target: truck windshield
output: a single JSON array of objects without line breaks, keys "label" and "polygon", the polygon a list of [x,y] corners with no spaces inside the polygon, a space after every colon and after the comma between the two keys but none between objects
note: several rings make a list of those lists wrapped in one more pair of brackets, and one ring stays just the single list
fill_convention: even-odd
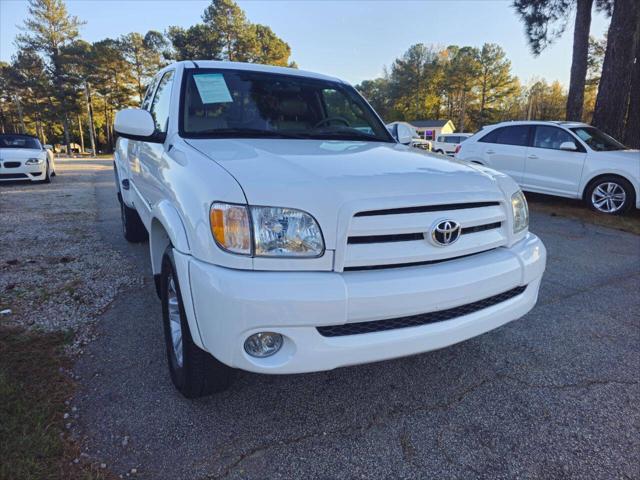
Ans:
[{"label": "truck windshield", "polygon": [[591,148],[596,151],[602,151],[623,150],[628,148],[605,133],[594,127],[578,127],[570,129]]},{"label": "truck windshield", "polygon": [[304,77],[251,71],[200,68],[185,70],[185,76],[180,127],[181,135],[188,138],[282,138],[394,142],[389,132],[372,110],[353,88],[342,83]]},{"label": "truck windshield", "polygon": [[0,137],[0,148],[11,148],[30,149],[34,149],[41,150],[42,148],[40,143],[38,139],[29,136],[21,135],[2,134]]}]

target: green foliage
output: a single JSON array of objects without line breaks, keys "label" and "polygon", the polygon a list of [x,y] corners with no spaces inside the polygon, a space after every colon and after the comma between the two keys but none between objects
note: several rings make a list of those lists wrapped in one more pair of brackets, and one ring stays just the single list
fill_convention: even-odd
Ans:
[{"label": "green foliage", "polygon": [[501,121],[527,118],[536,119],[561,119],[565,114],[561,104],[566,101],[566,95],[558,81],[550,85],[543,81],[537,81],[527,88],[522,86],[518,80],[511,72],[511,64],[501,46],[487,43],[480,48],[452,45],[443,49],[421,44],[413,45],[391,65],[390,71],[380,78],[364,81],[356,87],[387,122],[399,120],[409,121],[423,119],[449,119],[453,121],[458,131],[473,131],[484,125]]},{"label": "green foliage", "polygon": [[156,72],[166,64],[164,54],[169,44],[162,34],[156,31],[150,31],[144,36],[136,32],[120,37],[119,42],[124,60],[132,67],[135,80],[135,86],[139,101],[142,101],[146,89],[146,85]]},{"label": "green foliage", "polygon": [[171,60],[208,59],[241,61],[297,67],[290,59],[291,48],[267,26],[249,22],[244,13],[233,0],[213,0],[203,13],[203,22],[187,28],[170,27],[166,34],[152,30],[144,34],[135,32],[115,38],[108,38],[92,43],[79,39],[80,20],[68,14],[63,0],[29,0],[29,15],[16,39],[19,49],[10,64],[0,63],[0,132],[24,132],[36,134],[46,143],[80,143],[80,138],[94,138],[98,150],[110,151],[113,145],[112,123],[116,110],[139,104],[153,75]]},{"label": "green foliage", "polygon": [[502,48],[495,44],[488,43],[483,45],[478,58],[480,70],[480,105],[477,117],[476,122],[481,125],[494,122],[499,118],[500,114],[505,108],[504,101],[506,101],[518,91],[518,86],[514,78],[511,73],[511,62],[506,58],[506,54]]},{"label": "green foliage", "polygon": [[538,55],[550,44],[564,33],[569,20],[569,16],[575,0],[514,0],[513,7],[521,18],[525,26],[525,31],[532,51],[534,55]]},{"label": "green foliage", "polygon": [[285,66],[289,65],[289,59],[291,52],[289,45],[281,39],[268,26],[250,23],[240,8],[233,0],[213,0],[206,9],[202,17],[204,23],[195,25],[186,29],[174,26],[169,28],[168,33],[174,48],[173,57],[178,60],[193,59],[209,59],[248,62]]},{"label": "green foliage", "polygon": [[78,37],[78,29],[83,23],[75,17],[69,16],[63,0],[29,0],[29,17],[25,20],[22,28],[26,33],[17,36],[16,42],[22,47],[43,53],[52,60],[58,55],[60,48]]}]

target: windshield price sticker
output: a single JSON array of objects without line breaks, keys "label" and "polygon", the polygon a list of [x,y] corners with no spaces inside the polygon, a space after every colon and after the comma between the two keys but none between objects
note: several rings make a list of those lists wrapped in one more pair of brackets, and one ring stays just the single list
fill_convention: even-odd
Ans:
[{"label": "windshield price sticker", "polygon": [[225,103],[232,102],[233,100],[226,83],[222,74],[215,73],[217,74],[197,74],[193,76],[197,88],[202,101],[205,104]]}]

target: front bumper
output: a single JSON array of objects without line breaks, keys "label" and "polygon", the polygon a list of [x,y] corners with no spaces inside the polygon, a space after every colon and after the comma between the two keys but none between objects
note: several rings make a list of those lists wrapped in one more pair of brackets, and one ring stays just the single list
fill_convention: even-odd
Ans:
[{"label": "front bumper", "polygon": [[[487,332],[524,315],[535,305],[546,262],[546,248],[533,233],[528,236],[510,248],[500,248],[476,255],[431,265],[380,270],[345,272],[276,272],[231,270],[202,262],[175,251],[176,263],[184,297],[190,291],[185,303],[194,341],[228,366],[255,372],[284,374],[318,371],[400,357],[442,348]],[[444,310],[479,301],[510,290],[518,286],[526,286],[524,292],[501,303],[452,319],[430,324],[370,333],[332,337],[321,336],[316,327],[388,319]],[[262,359],[251,358],[244,350],[243,343],[248,336],[259,331],[278,332],[284,336],[284,345],[276,355]]]},{"label": "front bumper", "polygon": [[40,181],[45,179],[46,163],[31,165],[25,165],[24,161],[20,161],[20,165],[16,167],[5,167],[4,165],[0,167],[0,182],[9,181]]}]

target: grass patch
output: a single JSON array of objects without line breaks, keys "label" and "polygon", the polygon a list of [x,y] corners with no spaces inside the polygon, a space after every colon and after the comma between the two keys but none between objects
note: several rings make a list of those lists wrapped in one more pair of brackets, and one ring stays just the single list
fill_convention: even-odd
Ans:
[{"label": "grass patch", "polygon": [[578,219],[582,221],[640,235],[640,211],[633,206],[625,215],[608,215],[595,212],[589,209],[582,201],[564,198],[526,192],[526,196],[531,210],[559,216]]},{"label": "grass patch", "polygon": [[104,479],[113,477],[107,472],[100,471],[88,464],[69,465],[79,454],[78,446],[63,438],[65,402],[74,391],[74,383],[60,368],[69,368],[69,361],[63,353],[63,347],[69,340],[69,335],[62,333],[30,333],[20,329],[0,326],[0,459],[0,479],[34,479]]}]

